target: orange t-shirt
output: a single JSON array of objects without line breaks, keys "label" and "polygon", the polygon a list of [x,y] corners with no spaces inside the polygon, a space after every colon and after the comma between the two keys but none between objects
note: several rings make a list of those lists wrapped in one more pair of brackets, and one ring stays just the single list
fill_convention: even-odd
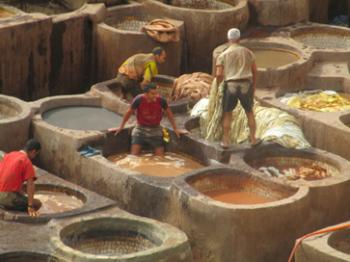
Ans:
[{"label": "orange t-shirt", "polygon": [[31,161],[25,153],[19,151],[15,151],[5,155],[3,159],[0,163],[0,192],[18,192],[21,190],[23,183],[27,180],[31,178],[35,178],[35,174],[33,166]]}]

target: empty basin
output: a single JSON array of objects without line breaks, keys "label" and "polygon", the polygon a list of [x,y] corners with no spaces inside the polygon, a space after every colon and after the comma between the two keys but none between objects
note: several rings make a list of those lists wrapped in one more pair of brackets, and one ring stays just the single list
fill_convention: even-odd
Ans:
[{"label": "empty basin", "polygon": [[339,251],[347,254],[350,255],[350,229],[344,229],[346,230],[339,231],[332,234],[329,239],[328,242],[329,245]]},{"label": "empty basin", "polygon": [[69,261],[129,261],[162,261],[166,262],[177,261],[191,261],[189,254],[190,249],[188,245],[186,236],[180,231],[170,226],[153,221],[129,215],[124,212],[121,214],[120,210],[114,209],[108,213],[115,212],[120,215],[105,216],[92,215],[83,219],[74,219],[70,221],[57,222],[54,228],[55,233],[52,239],[57,251],[62,257],[70,259]]}]

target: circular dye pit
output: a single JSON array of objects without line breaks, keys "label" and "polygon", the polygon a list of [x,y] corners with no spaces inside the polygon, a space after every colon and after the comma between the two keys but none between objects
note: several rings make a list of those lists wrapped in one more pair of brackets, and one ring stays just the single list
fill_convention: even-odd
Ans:
[{"label": "circular dye pit", "polygon": [[61,192],[57,192],[46,190],[37,190],[35,193],[35,199],[37,199],[41,201],[42,205],[40,209],[39,210],[40,214],[52,214],[65,212],[81,208],[84,204],[82,200],[75,196],[69,195],[67,193]]},{"label": "circular dye pit", "polygon": [[159,157],[152,154],[143,154],[139,156],[135,156],[126,154],[121,154],[109,156],[108,160],[113,162],[120,167],[123,168],[139,172],[145,175],[151,176],[164,177],[173,177],[181,175],[203,167],[203,165],[198,162],[190,157],[185,155],[169,152],[167,152],[164,157]]},{"label": "circular dye pit", "polygon": [[249,165],[257,169],[261,172],[271,177],[278,177],[283,179],[292,180],[297,180],[301,179],[306,180],[319,180],[338,175],[339,171],[334,167],[326,163],[319,161],[305,158],[297,157],[264,157],[260,159],[250,160],[247,161]]},{"label": "circular dye pit", "polygon": [[297,191],[283,187],[279,187],[275,185],[270,185],[265,181],[259,180],[243,174],[213,172],[209,174],[197,175],[186,180],[188,184],[201,193],[217,201],[218,201],[230,204],[245,205],[259,204],[273,202],[289,197]]},{"label": "circular dye pit", "polygon": [[339,231],[332,234],[329,239],[328,242],[329,245],[337,250],[347,254],[350,254],[350,229],[346,229],[346,230]]},{"label": "circular dye pit", "polygon": [[324,91],[320,91],[314,90],[316,91],[308,91],[290,94],[287,94],[279,99],[281,102],[293,108],[309,111],[322,112],[334,112],[348,110],[350,109],[350,94],[344,93],[340,93],[330,90]]},{"label": "circular dye pit", "polygon": [[258,68],[276,68],[288,65],[293,63],[300,59],[300,57],[298,54],[288,50],[282,49],[255,48],[251,48],[255,56],[256,60],[256,64]]},{"label": "circular dye pit", "polygon": [[82,207],[86,201],[86,197],[81,193],[76,191],[69,188],[56,186],[39,184],[36,187],[34,198],[39,200],[42,204],[41,208],[39,209],[39,213],[43,215],[55,214],[60,213],[66,212],[78,209]]},{"label": "circular dye pit", "polygon": [[[62,230],[60,234],[63,243],[73,249],[81,251],[81,252],[96,255],[120,256],[143,251],[159,246],[161,241],[154,236],[146,224],[137,225],[137,222],[120,219],[97,219],[90,221],[86,221],[69,225]],[[143,232],[149,230],[147,234]],[[145,227],[143,229],[137,227]]]},{"label": "circular dye pit", "polygon": [[173,0],[169,1],[165,0],[166,1],[159,1],[173,6],[185,8],[196,9],[221,10],[230,8],[234,7],[232,5],[218,1],[210,0]]},{"label": "circular dye pit", "polygon": [[68,129],[79,130],[106,130],[106,129],[118,126],[122,122],[122,117],[112,112],[100,107],[86,106],[69,106],[65,107],[61,107],[53,109],[47,111],[42,114],[42,118],[48,123],[55,126]]},{"label": "circular dye pit", "polygon": [[21,111],[18,106],[17,106],[13,103],[9,102],[11,101],[3,100],[1,98],[0,103],[0,120],[16,116],[19,114],[20,114]]},{"label": "circular dye pit", "polygon": [[131,16],[127,16],[120,18],[117,21],[115,18],[107,20],[106,23],[111,26],[117,29],[121,30],[132,31],[141,32],[141,29],[151,21],[156,18],[149,15],[139,15],[137,16],[133,15],[129,15]]},{"label": "circular dye pit", "polygon": [[309,46],[320,49],[346,49],[350,48],[350,32],[344,33],[345,32],[340,30],[338,34],[335,29],[335,32],[333,33],[312,32],[308,33],[298,33],[293,36],[293,38],[297,41]]},{"label": "circular dye pit", "polygon": [[10,252],[12,253],[7,253],[0,255],[0,261],[9,262],[24,262],[22,261],[29,262],[64,262],[64,261],[53,256],[52,256],[45,254],[36,253],[28,252]]}]

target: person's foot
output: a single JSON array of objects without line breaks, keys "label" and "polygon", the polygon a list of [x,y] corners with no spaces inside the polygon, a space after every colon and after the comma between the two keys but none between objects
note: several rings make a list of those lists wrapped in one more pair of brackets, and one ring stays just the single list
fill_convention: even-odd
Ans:
[{"label": "person's foot", "polygon": [[229,148],[229,144],[224,142],[221,142],[220,145],[223,149],[228,149]]},{"label": "person's foot", "polygon": [[254,143],[251,143],[251,147],[254,147],[252,148],[259,146],[262,142],[262,140],[261,139],[257,139],[257,141],[256,139]]}]

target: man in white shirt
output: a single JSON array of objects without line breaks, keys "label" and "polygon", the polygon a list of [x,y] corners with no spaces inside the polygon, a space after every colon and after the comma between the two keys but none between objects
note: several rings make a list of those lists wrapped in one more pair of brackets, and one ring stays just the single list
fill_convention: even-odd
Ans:
[{"label": "man in white shirt", "polygon": [[230,143],[229,136],[232,120],[232,112],[239,100],[246,113],[248,121],[248,125],[250,130],[250,141],[252,145],[256,145],[257,143],[255,135],[256,129],[256,124],[253,110],[256,75],[257,70],[255,62],[255,57],[251,50],[239,45],[240,35],[239,29],[233,28],[229,30],[227,35],[230,45],[218,58],[216,64],[216,77],[218,86],[224,80],[223,117],[223,136],[221,146],[227,149]]}]

